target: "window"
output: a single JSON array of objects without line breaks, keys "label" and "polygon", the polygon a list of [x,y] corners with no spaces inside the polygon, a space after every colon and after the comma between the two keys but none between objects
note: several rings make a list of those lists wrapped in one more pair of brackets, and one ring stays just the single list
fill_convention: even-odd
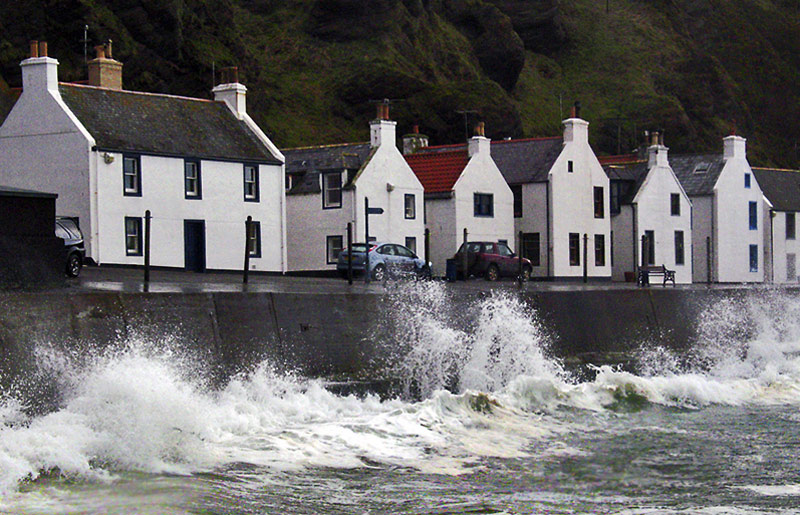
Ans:
[{"label": "window", "polygon": [[684,250],[684,231],[675,231],[674,236],[675,260],[675,265],[685,265]]},{"label": "window", "polygon": [[479,217],[493,217],[493,194],[475,193],[474,196],[474,216]]},{"label": "window", "polygon": [[327,173],[322,175],[323,189],[323,209],[337,208],[341,208],[342,204],[342,176],[341,171],[337,173]]},{"label": "window", "polygon": [[650,230],[646,230],[644,233],[644,237],[642,241],[642,263],[645,265],[655,265],[655,242],[654,231]]},{"label": "window", "polygon": [[498,253],[501,256],[505,257],[509,257],[513,256],[513,253],[509,247],[508,246],[506,241],[500,240],[497,245]]},{"label": "window", "polygon": [[573,173],[574,171],[574,167],[573,162],[574,161],[570,160],[568,162],[568,173]]},{"label": "window", "polygon": [[245,164],[243,173],[244,201],[257,202],[259,201],[259,176],[258,165]]},{"label": "window", "polygon": [[708,170],[710,166],[710,164],[701,162],[696,165],[693,171],[693,174],[705,174]]},{"label": "window", "polygon": [[125,241],[126,255],[131,256],[141,256],[143,247],[142,242],[142,219],[138,217],[125,217]]},{"label": "window", "polygon": [[670,208],[672,216],[680,216],[680,194],[676,193],[672,193],[670,196]]},{"label": "window", "polygon": [[540,233],[523,233],[522,240],[522,250],[523,256],[531,261],[532,266],[540,266]]},{"label": "window", "polygon": [[604,235],[594,235],[595,253],[595,266],[605,266],[605,240]]},{"label": "window", "polygon": [[786,265],[787,281],[795,282],[797,280],[796,265],[796,254],[792,253],[786,254]]},{"label": "window", "polygon": [[751,188],[751,174],[749,173],[745,173],[744,178],[744,187],[747,189]]},{"label": "window", "polygon": [[750,245],[749,248],[750,272],[758,272],[758,245]]},{"label": "window", "polygon": [[184,162],[185,178],[185,199],[199,199],[202,197],[201,192],[201,184],[200,165],[199,161],[191,161],[187,160]]},{"label": "window", "polygon": [[757,206],[757,202],[749,202],[749,230],[757,230],[758,228]]},{"label": "window", "polygon": [[414,253],[417,254],[416,237],[406,237],[405,240],[405,246],[409,249]]},{"label": "window", "polygon": [[141,181],[140,158],[137,156],[123,156],[123,181],[124,185],[123,194],[126,196],[141,196]]},{"label": "window", "polygon": [[335,236],[327,236],[326,241],[326,255],[328,264],[334,264],[338,262],[339,255],[343,248],[343,238],[340,234]]},{"label": "window", "polygon": [[604,218],[604,187],[594,187],[594,218]]},{"label": "window", "polygon": [[796,229],[795,218],[795,213],[785,213],[786,223],[786,240],[795,240]]},{"label": "window", "polygon": [[401,257],[412,258],[416,258],[415,253],[414,253],[407,248],[401,247],[403,246],[396,245],[395,248],[396,255]]},{"label": "window", "polygon": [[261,257],[261,239],[260,222],[254,221],[250,221],[247,237],[247,249],[250,257],[259,258]]},{"label": "window", "polygon": [[523,185],[511,185],[510,188],[512,192],[513,196],[513,213],[515,218],[519,218],[523,216],[522,186]]},{"label": "window", "polygon": [[580,242],[578,233],[569,233],[569,262],[570,266],[580,266]]},{"label": "window", "polygon": [[508,240],[504,239],[499,239],[498,242],[499,243],[507,246],[508,244]]},{"label": "window", "polygon": [[610,183],[610,214],[613,215],[621,213],[621,200],[631,188],[631,181],[614,181]]},{"label": "window", "polygon": [[404,194],[404,210],[406,219],[415,219],[416,215],[415,196],[414,194]]}]

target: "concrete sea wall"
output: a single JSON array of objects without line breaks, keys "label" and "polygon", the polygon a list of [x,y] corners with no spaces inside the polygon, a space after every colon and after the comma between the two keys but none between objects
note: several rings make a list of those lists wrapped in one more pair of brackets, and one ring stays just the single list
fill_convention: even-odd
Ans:
[{"label": "concrete sea wall", "polygon": [[[34,382],[36,388],[47,390],[47,381],[33,373],[42,358],[36,349],[54,348],[73,356],[97,354],[96,350],[136,340],[180,350],[201,362],[211,381],[223,381],[231,375],[268,358],[278,369],[291,369],[303,375],[366,381],[388,379],[393,360],[402,359],[402,353],[397,350],[408,342],[397,341],[401,323],[394,307],[400,300],[394,294],[224,293],[165,293],[61,292],[53,293],[0,293],[0,386],[3,391],[26,382]],[[572,364],[624,362],[632,349],[644,344],[686,349],[698,338],[699,314],[717,302],[765,293],[746,289],[719,290],[654,288],[638,290],[551,291],[513,292],[538,313],[538,319],[549,336],[549,352]],[[454,291],[444,316],[453,320],[453,327],[468,327],[476,321],[481,299],[490,293]],[[741,326],[746,330],[749,323],[744,319]]]}]

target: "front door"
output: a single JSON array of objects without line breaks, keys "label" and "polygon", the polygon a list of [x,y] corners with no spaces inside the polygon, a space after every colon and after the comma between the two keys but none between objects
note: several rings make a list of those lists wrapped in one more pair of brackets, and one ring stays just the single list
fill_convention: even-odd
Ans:
[{"label": "front door", "polygon": [[206,268],[205,237],[205,222],[202,220],[184,220],[185,259],[185,269],[189,271],[204,272]]}]

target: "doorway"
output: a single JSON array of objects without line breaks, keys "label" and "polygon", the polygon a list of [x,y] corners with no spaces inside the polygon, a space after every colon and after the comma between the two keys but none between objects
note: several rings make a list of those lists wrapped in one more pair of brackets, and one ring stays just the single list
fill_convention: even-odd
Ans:
[{"label": "doorway", "polygon": [[187,271],[204,272],[206,268],[205,220],[184,220],[185,259],[185,268]]}]

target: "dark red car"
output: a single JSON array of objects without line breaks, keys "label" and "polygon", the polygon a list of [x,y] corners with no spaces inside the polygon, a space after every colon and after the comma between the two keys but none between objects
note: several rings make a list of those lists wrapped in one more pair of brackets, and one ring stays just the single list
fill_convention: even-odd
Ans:
[{"label": "dark red car", "polygon": [[519,273],[520,259],[522,259],[522,278],[526,281],[530,278],[532,271],[532,265],[529,259],[519,257],[503,242],[465,242],[454,256],[458,275],[464,277],[464,253],[466,249],[467,277],[471,275],[481,276],[490,281],[496,281],[501,277],[517,277]]}]

